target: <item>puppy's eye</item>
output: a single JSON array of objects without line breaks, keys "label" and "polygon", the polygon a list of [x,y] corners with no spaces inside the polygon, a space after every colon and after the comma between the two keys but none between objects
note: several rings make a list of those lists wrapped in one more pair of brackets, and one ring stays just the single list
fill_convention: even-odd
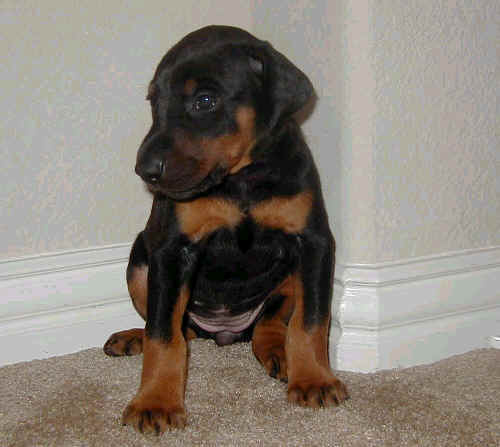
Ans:
[{"label": "puppy's eye", "polygon": [[217,99],[215,96],[207,94],[199,94],[195,99],[193,105],[193,112],[205,112],[214,110],[217,104]]}]

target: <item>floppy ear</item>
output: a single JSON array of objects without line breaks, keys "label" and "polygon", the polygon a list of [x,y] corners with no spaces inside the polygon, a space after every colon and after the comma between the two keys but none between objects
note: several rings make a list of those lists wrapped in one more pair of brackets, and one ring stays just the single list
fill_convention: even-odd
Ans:
[{"label": "floppy ear", "polygon": [[310,81],[305,74],[282,54],[274,49],[269,43],[263,41],[263,45],[247,47],[247,53],[250,57],[250,65],[254,71],[262,77],[264,84],[265,93],[270,99],[271,111],[270,109],[269,122],[270,128],[273,128],[279,121],[292,115],[303,107],[314,94],[314,89]]}]

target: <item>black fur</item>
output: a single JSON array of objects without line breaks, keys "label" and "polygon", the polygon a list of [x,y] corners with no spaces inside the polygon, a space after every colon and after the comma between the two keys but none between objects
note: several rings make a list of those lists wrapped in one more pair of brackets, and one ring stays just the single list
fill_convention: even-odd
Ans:
[{"label": "black fur", "polygon": [[[304,283],[304,321],[306,328],[323,322],[329,317],[334,244],[329,228],[317,172],[310,152],[293,117],[313,96],[313,88],[306,76],[287,59],[268,44],[237,28],[225,27],[208,27],[188,35],[169,51],[161,61],[151,83],[148,97],[151,102],[153,123],[138,152],[136,171],[148,182],[154,198],[150,219],[144,231],[139,235],[131,255],[129,270],[140,264],[147,264],[149,268],[146,334],[151,337],[170,338],[172,312],[182,286],[187,285],[191,293],[187,310],[201,316],[215,317],[217,311],[225,307],[233,316],[256,308],[267,299],[258,317],[268,316],[276,312],[278,300],[269,298],[272,291],[289,275],[299,271]],[[235,229],[221,228],[198,241],[192,241],[181,231],[176,212],[176,202],[189,203],[202,197],[229,199],[245,214],[258,204],[273,197],[291,197],[308,190],[313,194],[313,204],[305,227],[298,234],[259,226],[248,213]],[[223,165],[214,165],[210,171],[200,174],[200,170],[189,157],[183,158],[182,141],[209,138],[215,139],[237,132],[236,109],[246,105],[255,111],[256,143],[251,152],[251,163],[231,175]],[[186,316],[185,324],[202,336],[213,337],[213,333],[204,331]],[[216,102],[210,113],[196,111],[197,101]],[[186,82],[189,78],[196,81],[195,92],[186,92]],[[234,340],[248,339],[251,334],[252,326]],[[165,179],[166,171],[174,179]]]}]

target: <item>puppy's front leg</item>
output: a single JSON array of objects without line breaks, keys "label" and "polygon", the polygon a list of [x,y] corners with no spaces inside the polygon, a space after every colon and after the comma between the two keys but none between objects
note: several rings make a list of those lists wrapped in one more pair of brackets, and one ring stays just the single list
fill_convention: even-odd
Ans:
[{"label": "puppy's front leg", "polygon": [[131,425],[140,432],[152,432],[160,434],[170,427],[181,428],[186,425],[186,414],[184,406],[184,396],[187,368],[187,345],[182,330],[183,317],[189,297],[189,289],[188,284],[194,262],[195,252],[189,245],[170,244],[153,253],[149,266],[148,287],[148,305],[146,329],[143,344],[143,366],[141,384],[136,395],[124,411],[122,420],[124,425]]},{"label": "puppy's front leg", "polygon": [[323,407],[337,405],[348,399],[347,387],[333,374],[329,364],[328,353],[328,334],[330,318],[331,290],[333,267],[333,239],[328,235],[320,235],[304,234],[301,240],[301,261],[300,272],[293,276],[289,288],[294,298],[295,307],[289,322],[285,346],[288,368],[288,400],[301,406],[316,407]]}]

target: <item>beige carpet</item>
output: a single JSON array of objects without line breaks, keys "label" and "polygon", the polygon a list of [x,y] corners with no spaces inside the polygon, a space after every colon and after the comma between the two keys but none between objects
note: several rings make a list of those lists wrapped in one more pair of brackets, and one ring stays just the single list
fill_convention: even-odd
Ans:
[{"label": "beige carpet", "polygon": [[108,358],[97,348],[66,356],[8,366],[0,368],[0,446],[105,446],[194,445],[231,446],[257,445],[336,446],[500,446],[500,350],[478,350],[431,365],[371,374],[339,373],[350,389],[351,399],[342,407],[326,410],[313,410],[293,407],[286,402],[285,385],[266,376],[252,354],[248,343],[218,348],[212,341],[196,340],[191,343],[190,367],[186,398],[189,426],[183,431],[171,431],[158,438],[147,438],[120,424],[121,412],[136,390],[140,376],[141,357]]}]

